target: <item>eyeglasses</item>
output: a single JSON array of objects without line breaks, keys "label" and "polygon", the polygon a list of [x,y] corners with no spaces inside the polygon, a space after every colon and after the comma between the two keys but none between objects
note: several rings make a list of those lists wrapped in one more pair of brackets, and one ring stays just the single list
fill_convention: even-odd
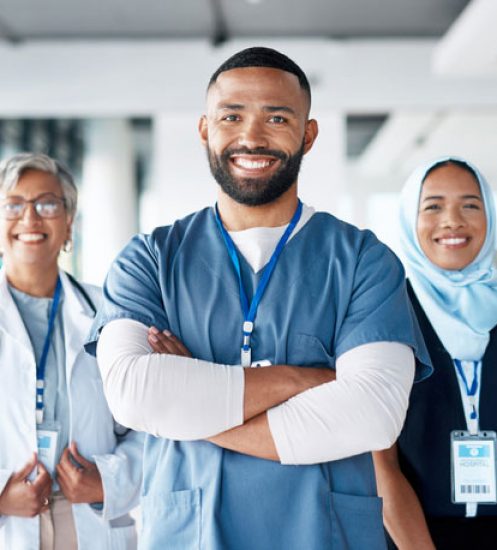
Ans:
[{"label": "eyeglasses", "polygon": [[63,214],[66,208],[66,200],[51,193],[45,193],[31,200],[27,200],[18,196],[10,196],[0,201],[0,217],[7,220],[17,220],[23,217],[28,204],[32,204],[37,215],[45,219],[57,218]]}]

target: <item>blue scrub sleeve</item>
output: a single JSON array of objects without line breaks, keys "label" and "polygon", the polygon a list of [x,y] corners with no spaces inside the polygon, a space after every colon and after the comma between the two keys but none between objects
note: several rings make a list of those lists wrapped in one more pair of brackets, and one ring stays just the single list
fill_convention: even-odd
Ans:
[{"label": "blue scrub sleeve", "polygon": [[117,319],[130,319],[135,320],[147,326],[155,326],[161,331],[168,328],[169,324],[165,310],[159,283],[159,274],[158,255],[155,249],[153,238],[149,235],[136,235],[121,252],[114,261],[107,276],[103,290],[103,300],[94,322],[87,342],[85,346],[86,351],[95,355],[96,345],[101,329],[110,322]]},{"label": "blue scrub sleeve", "polygon": [[337,357],[355,347],[372,342],[387,341],[404,343],[412,348],[416,356],[416,382],[432,374],[431,362],[407,294],[404,269],[397,257],[371,234],[371,238],[366,240],[359,255],[354,277],[352,293],[344,319],[338,330],[335,349]]}]

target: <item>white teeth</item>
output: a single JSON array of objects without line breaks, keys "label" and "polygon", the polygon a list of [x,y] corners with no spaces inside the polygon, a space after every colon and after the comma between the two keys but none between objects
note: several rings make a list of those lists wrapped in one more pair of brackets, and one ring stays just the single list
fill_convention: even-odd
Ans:
[{"label": "white teeth", "polygon": [[250,169],[260,169],[268,167],[271,165],[271,161],[267,160],[252,160],[245,158],[237,157],[234,161],[237,165],[243,168]]},{"label": "white teeth", "polygon": [[465,243],[468,240],[465,238],[442,238],[444,239],[439,239],[439,244],[446,245],[457,245]]},{"label": "white teeth", "polygon": [[19,234],[17,238],[21,241],[24,242],[35,242],[43,240],[45,238],[43,234],[39,233],[27,233],[23,234]]}]

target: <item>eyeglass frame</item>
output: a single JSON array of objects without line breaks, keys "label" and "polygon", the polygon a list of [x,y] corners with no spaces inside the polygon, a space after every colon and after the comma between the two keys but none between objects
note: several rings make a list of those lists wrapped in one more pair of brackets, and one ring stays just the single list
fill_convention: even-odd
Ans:
[{"label": "eyeglass frame", "polygon": [[[44,216],[39,213],[36,207],[38,202],[42,197],[49,196],[62,204],[63,209],[67,211],[67,202],[65,197],[61,197],[51,192],[47,192],[39,195],[33,199],[27,200],[20,196],[14,195],[0,199],[0,218],[10,221],[20,220],[24,217],[28,204],[32,204],[36,215],[42,219],[55,219],[61,216],[62,212],[52,216]],[[14,217],[5,216],[4,206],[9,203],[5,202],[12,199],[18,199],[19,203],[23,204],[23,208],[19,215]]]}]

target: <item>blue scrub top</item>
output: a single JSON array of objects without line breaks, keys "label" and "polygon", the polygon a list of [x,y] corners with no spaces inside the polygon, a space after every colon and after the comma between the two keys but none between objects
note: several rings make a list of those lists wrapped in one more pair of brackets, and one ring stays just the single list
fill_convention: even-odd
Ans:
[{"label": "blue scrub top", "polygon": [[[288,466],[222,449],[206,441],[174,441],[148,436],[145,448],[141,548],[161,549],[312,550],[356,548],[385,549],[380,498],[376,498],[376,485],[370,453],[318,465]],[[379,341],[396,341],[412,346],[418,358],[417,379],[427,376],[431,364],[406,295],[403,267],[393,253],[369,231],[362,231],[325,213],[316,213],[284,248],[259,307],[251,343],[253,360],[268,359],[274,364],[306,366],[324,365],[334,369],[336,357],[359,345]],[[95,342],[102,327],[112,320],[126,318],[171,331],[182,340],[195,358],[236,366],[240,361],[242,316],[238,281],[216,222],[213,208],[207,208],[169,226],[156,229],[151,235],[137,235],[114,261],[104,286],[104,304],[97,317],[90,341]],[[242,277],[250,301],[260,278],[240,254]]]}]

